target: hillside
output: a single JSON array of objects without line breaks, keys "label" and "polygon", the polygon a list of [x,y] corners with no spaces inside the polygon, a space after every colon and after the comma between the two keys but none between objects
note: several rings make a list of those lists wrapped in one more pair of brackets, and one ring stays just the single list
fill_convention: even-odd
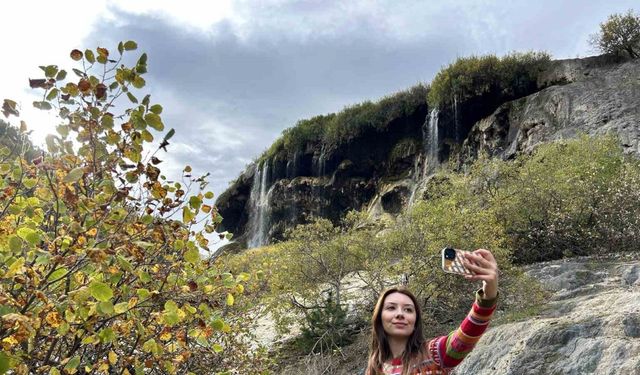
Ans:
[{"label": "hillside", "polygon": [[[329,146],[320,140],[303,144],[302,151],[289,156],[277,142],[271,147],[277,151],[266,154],[254,164],[249,166],[218,199],[216,204],[224,219],[221,229],[235,233],[236,241],[231,247],[238,249],[263,245],[282,238],[286,230],[313,217],[325,217],[336,223],[350,209],[367,210],[373,215],[397,215],[420,195],[424,183],[432,172],[441,165],[461,167],[474,160],[480,152],[508,159],[520,152],[527,152],[542,142],[573,137],[582,133],[593,135],[608,133],[617,134],[626,153],[640,155],[639,134],[640,64],[637,60],[625,61],[607,55],[589,58],[551,61],[539,75],[537,84],[522,92],[520,97],[503,102],[485,95],[458,102],[443,108],[429,108],[426,99],[427,88],[418,87],[395,96],[396,108],[378,120],[384,125],[365,126],[353,136]],[[332,122],[335,116],[374,116],[370,111],[388,111],[390,98],[379,103],[357,106],[339,114],[309,121]]]}]

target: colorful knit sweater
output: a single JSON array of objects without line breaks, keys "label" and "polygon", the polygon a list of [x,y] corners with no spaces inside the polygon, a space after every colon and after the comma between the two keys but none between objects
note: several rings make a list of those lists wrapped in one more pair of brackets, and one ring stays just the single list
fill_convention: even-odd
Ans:
[{"label": "colorful knit sweater", "polygon": [[[470,311],[459,327],[447,336],[440,336],[427,341],[426,355],[409,368],[410,375],[445,375],[450,373],[465,357],[471,351],[486,329],[496,306],[497,298],[489,300],[483,299],[482,289],[476,293],[476,299]],[[383,364],[382,373],[386,375],[398,375],[402,373],[403,364],[401,358],[395,358]]]}]

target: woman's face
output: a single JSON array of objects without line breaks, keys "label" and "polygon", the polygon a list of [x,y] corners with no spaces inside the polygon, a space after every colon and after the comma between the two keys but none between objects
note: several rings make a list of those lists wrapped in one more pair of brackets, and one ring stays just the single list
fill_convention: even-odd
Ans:
[{"label": "woman's face", "polygon": [[382,310],[381,317],[383,327],[386,334],[390,336],[399,338],[408,337],[413,333],[416,319],[416,310],[412,299],[407,295],[397,292],[393,292],[385,297]]}]

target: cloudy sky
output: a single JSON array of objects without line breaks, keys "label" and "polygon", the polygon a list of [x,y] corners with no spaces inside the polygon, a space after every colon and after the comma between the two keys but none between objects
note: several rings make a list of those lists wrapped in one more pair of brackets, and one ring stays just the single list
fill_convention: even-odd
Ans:
[{"label": "cloudy sky", "polygon": [[4,5],[0,25],[3,54],[0,76],[0,99],[13,98],[20,102],[23,114],[37,143],[42,143],[45,135],[53,131],[56,121],[29,107],[34,99],[26,79],[40,77],[39,65],[56,64],[69,70],[71,61],[68,56],[72,49],[103,47],[114,50],[119,40],[136,40],[140,48],[135,55],[146,51],[149,56],[147,82],[153,103],[162,103],[164,124],[177,130],[164,165],[171,176],[188,163],[198,173],[210,172],[213,190],[218,194],[286,129],[299,119],[341,110],[345,106],[368,100],[373,100],[431,79],[440,68],[460,56],[491,53],[502,55],[512,51],[545,50],[557,58],[574,58],[595,54],[587,42],[588,38],[610,14],[624,12],[637,4],[637,0],[600,1],[578,0],[498,1],[476,0],[438,1],[375,1],[211,0],[207,2],[183,0],[37,1],[11,1]]}]

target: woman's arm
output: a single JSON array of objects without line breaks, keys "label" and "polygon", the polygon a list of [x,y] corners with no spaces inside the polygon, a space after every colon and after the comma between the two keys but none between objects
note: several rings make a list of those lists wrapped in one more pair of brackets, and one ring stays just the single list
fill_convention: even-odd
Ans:
[{"label": "woman's arm", "polygon": [[476,293],[476,298],[470,311],[457,330],[453,331],[447,336],[438,337],[430,342],[429,347],[436,362],[443,368],[449,368],[457,366],[473,348],[486,329],[495,309],[498,295],[498,268],[494,257],[488,250],[480,249],[468,255],[464,262],[466,267],[475,273],[475,275],[465,277],[470,280],[483,280],[483,288]]}]

